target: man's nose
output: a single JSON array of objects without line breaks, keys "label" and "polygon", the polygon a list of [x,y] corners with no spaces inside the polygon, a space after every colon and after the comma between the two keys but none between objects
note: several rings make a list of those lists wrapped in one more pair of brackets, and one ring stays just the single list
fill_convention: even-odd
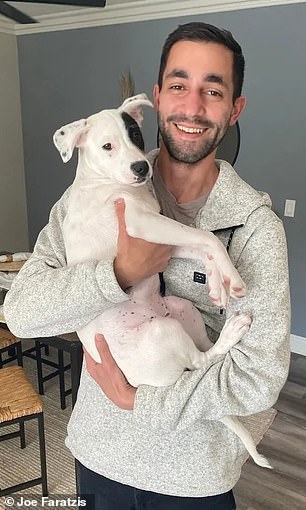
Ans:
[{"label": "man's nose", "polygon": [[185,112],[186,116],[191,117],[202,115],[206,112],[204,96],[203,95],[200,91],[189,91],[189,92],[185,97]]}]

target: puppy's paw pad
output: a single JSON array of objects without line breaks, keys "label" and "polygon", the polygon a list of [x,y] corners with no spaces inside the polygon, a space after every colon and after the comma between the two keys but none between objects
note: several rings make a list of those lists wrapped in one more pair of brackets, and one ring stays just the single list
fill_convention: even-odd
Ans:
[{"label": "puppy's paw pad", "polygon": [[230,343],[232,346],[239,342],[240,340],[248,331],[252,322],[251,316],[246,313],[238,313],[231,316],[225,323],[224,327],[222,331],[222,335],[226,341]]},{"label": "puppy's paw pad", "polygon": [[241,284],[239,284],[235,283],[235,285],[231,285],[230,290],[230,296],[235,299],[240,299],[246,296],[246,287],[242,281]]}]

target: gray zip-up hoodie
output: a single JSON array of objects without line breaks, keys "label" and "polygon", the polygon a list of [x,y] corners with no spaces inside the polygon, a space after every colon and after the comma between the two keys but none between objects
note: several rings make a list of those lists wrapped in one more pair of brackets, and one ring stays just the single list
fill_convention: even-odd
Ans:
[{"label": "gray zip-up hoodie", "polygon": [[[239,478],[242,465],[245,459],[245,450],[239,439],[217,419],[226,415],[246,416],[268,408],[275,403],[288,374],[290,320],[287,251],[282,223],[272,211],[269,197],[258,193],[240,179],[230,165],[221,161],[219,176],[205,206],[199,211],[194,226],[214,231],[226,245],[233,226],[237,227],[232,239],[229,254],[247,286],[248,296],[241,301],[231,301],[226,313],[230,315],[238,309],[252,312],[253,321],[250,331],[223,359],[204,371],[185,372],[173,386],[161,388],[142,386],[137,389],[135,411],[123,411],[109,401],[83,368],[78,398],[69,423],[67,444],[76,458],[90,469],[119,482],[150,491],[181,496],[199,497],[220,494],[232,488]],[[61,227],[65,214],[68,190],[51,211],[49,224],[40,233],[32,256],[17,276],[5,300],[4,311],[8,326],[19,337],[36,337],[53,335],[76,330],[114,303],[124,301],[127,297],[116,281],[111,260],[103,262],[94,261],[67,268]],[[206,286],[193,281],[194,271],[204,272],[201,262],[172,259],[164,275],[167,294],[175,294],[192,300],[202,313],[210,336],[214,340],[224,324],[225,316],[208,299]]]}]

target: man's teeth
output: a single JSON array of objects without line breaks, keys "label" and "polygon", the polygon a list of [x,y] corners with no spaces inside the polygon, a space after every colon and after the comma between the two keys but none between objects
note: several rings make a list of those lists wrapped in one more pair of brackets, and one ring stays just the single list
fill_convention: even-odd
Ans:
[{"label": "man's teeth", "polygon": [[176,123],[177,128],[182,131],[193,134],[202,134],[204,131],[204,129],[196,128],[191,128],[177,124]]}]

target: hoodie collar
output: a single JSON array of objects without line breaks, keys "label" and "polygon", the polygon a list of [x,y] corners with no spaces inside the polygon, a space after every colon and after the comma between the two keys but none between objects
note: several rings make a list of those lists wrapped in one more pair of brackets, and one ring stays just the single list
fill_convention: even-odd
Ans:
[{"label": "hoodie collar", "polygon": [[[209,195],[206,203],[198,213],[194,223],[196,227],[200,226],[211,231],[226,229],[237,226],[244,225],[251,213],[256,209],[264,205],[271,208],[271,201],[269,196],[265,193],[258,192],[240,178],[231,165],[225,161],[216,159],[216,163],[219,168],[219,175]],[[153,167],[160,150],[153,150],[146,156]]]},{"label": "hoodie collar", "polygon": [[222,160],[216,160],[216,163],[219,168],[219,175],[204,207],[200,210],[196,219],[196,226],[200,225],[209,230],[219,230],[245,224],[248,218],[252,212],[263,205],[271,207],[271,201],[269,196],[265,193],[259,193],[243,180],[238,175],[230,164]]}]

